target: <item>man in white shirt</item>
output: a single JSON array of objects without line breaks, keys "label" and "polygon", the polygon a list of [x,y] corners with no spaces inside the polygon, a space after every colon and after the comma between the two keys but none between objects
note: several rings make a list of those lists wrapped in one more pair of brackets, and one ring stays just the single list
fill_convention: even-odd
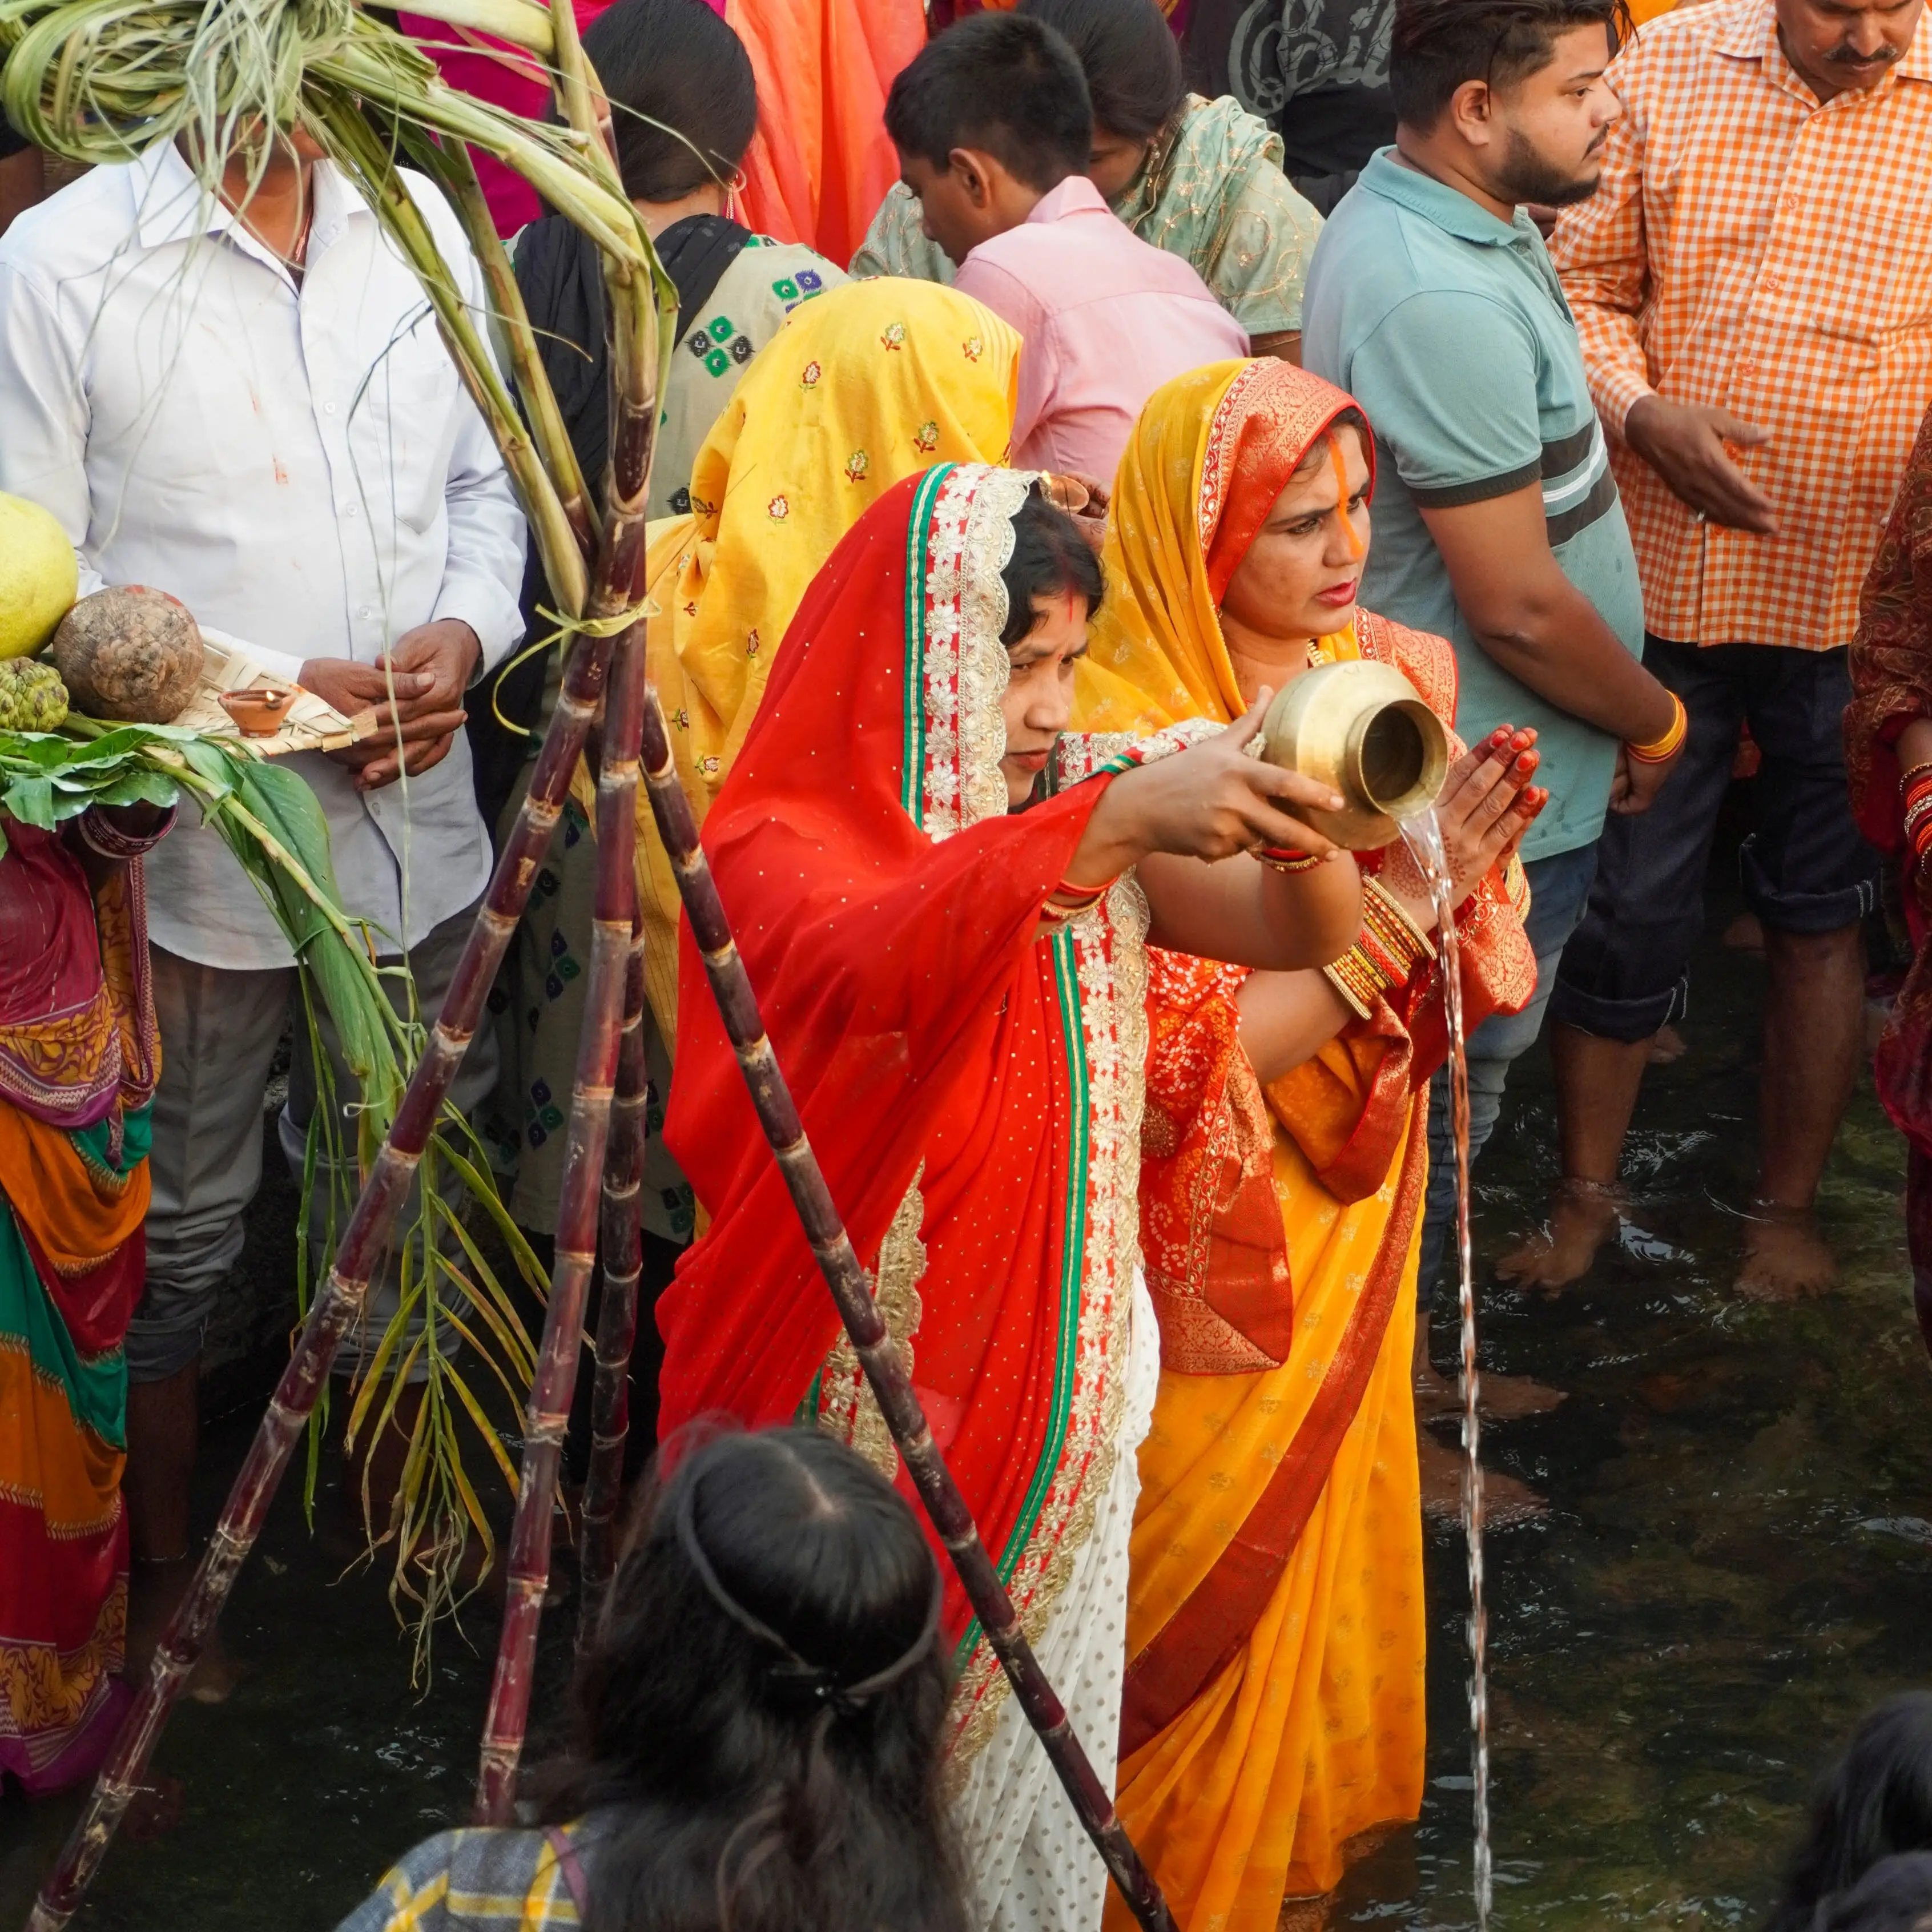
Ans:
[{"label": "man in white shirt", "polygon": [[[375,930],[379,952],[407,953],[425,1012],[438,1007],[492,863],[489,838],[474,804],[462,706],[464,690],[505,657],[519,636],[524,522],[485,425],[460,383],[419,286],[351,186],[301,139],[283,144],[251,191],[244,162],[230,161],[220,200],[204,198],[182,156],[165,145],[129,166],[99,167],[16,221],[0,242],[0,489],[41,502],[62,520],[80,557],[82,594],[109,584],[143,583],[177,596],[201,622],[242,640],[266,669],[298,681],[346,712],[397,698],[388,733],[346,752],[292,759],[324,806],[344,904]],[[146,1292],[128,1333],[128,1498],[133,1556],[152,1564],[185,1560],[201,1335],[243,1244],[242,1215],[260,1181],[264,1096],[296,985],[291,955],[257,893],[218,836],[184,817],[147,863],[153,970],[164,1064],[154,1107]],[[316,1087],[301,1015],[280,1138],[297,1178]],[[484,300],[481,274],[440,196],[418,178],[411,190],[478,314]],[[473,1107],[494,1078],[487,1029],[458,1076],[457,1104]],[[338,1106],[356,1091],[330,1042]],[[326,1180],[311,1217],[326,1217]]]}]

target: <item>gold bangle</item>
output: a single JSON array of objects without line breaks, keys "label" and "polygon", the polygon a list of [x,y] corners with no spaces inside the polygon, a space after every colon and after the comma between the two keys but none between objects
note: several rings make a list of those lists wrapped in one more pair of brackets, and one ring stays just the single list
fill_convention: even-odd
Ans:
[{"label": "gold bangle", "polygon": [[1438,953],[1432,937],[1420,926],[1402,902],[1372,874],[1364,880],[1364,916],[1365,926],[1405,968],[1405,980],[1426,960],[1433,961]]},{"label": "gold bangle", "polygon": [[1664,763],[1676,754],[1688,734],[1688,721],[1687,710],[1680,696],[1671,692],[1673,712],[1672,723],[1660,737],[1647,744],[1626,743],[1628,756],[1642,763]]}]

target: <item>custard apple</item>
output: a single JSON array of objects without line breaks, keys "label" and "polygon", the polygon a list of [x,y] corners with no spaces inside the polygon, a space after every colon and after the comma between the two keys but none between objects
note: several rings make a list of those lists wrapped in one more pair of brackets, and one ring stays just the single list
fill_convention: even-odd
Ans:
[{"label": "custard apple", "polygon": [[44,733],[56,730],[67,718],[69,707],[68,692],[52,665],[26,657],[0,661],[0,730]]}]

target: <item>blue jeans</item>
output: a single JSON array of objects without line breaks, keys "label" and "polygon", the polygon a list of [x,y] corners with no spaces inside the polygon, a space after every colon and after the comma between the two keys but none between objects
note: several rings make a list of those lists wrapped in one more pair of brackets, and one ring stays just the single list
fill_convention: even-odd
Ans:
[{"label": "blue jeans", "polygon": [[[1472,1165],[1496,1126],[1510,1064],[1535,1044],[1564,947],[1582,917],[1596,870],[1597,847],[1593,844],[1525,864],[1532,900],[1525,929],[1537,962],[1536,990],[1520,1013],[1494,1015],[1477,1028],[1467,1044]],[[1454,1148],[1450,1119],[1449,1070],[1445,1065],[1432,1079],[1428,1126],[1430,1168],[1418,1280],[1419,1301],[1426,1309],[1454,1236],[1456,1202]]]}]

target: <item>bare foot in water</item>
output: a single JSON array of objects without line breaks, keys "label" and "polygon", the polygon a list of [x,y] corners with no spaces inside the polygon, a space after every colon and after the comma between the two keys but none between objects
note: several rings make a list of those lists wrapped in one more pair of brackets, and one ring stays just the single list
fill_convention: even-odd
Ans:
[{"label": "bare foot in water", "polygon": [[[1454,1525],[1460,1522],[1463,1456],[1460,1446],[1451,1449],[1426,1427],[1416,1431],[1421,1501],[1424,1516],[1440,1523]],[[1485,1468],[1484,1477],[1484,1517],[1486,1528],[1507,1528],[1540,1519],[1549,1513],[1546,1501],[1513,1477]]]},{"label": "bare foot in water", "polygon": [[[133,1573],[126,1647],[125,1676],[137,1686],[146,1678],[155,1652],[193,1577],[197,1559],[190,1557],[172,1563],[136,1565]],[[227,1654],[218,1629],[209,1631],[187,1688],[187,1695],[198,1703],[219,1704],[229,1699],[242,1671]]]},{"label": "bare foot in water", "polygon": [[[1567,1392],[1523,1378],[1484,1371],[1480,1378],[1479,1413],[1484,1421],[1510,1420],[1551,1412],[1567,1399]],[[1418,1417],[1420,1420],[1461,1412],[1462,1404],[1458,1380],[1442,1375],[1429,1364],[1415,1371],[1413,1385]]]},{"label": "bare foot in water", "polygon": [[1688,1051],[1687,1043],[1675,1027],[1666,1024],[1658,1029],[1649,1043],[1648,1064],[1652,1065],[1670,1065],[1682,1059]]},{"label": "bare foot in water", "polygon": [[180,1826],[184,1816],[186,1789],[180,1780],[169,1777],[158,1777],[150,1774],[146,1783],[136,1788],[129,1802],[121,1826],[123,1837],[134,1844],[150,1844],[168,1835]]},{"label": "bare foot in water", "polygon": [[1785,1301],[1822,1294],[1836,1286],[1839,1274],[1834,1257],[1820,1234],[1810,1210],[1758,1201],[1748,1209],[1744,1225],[1744,1256],[1735,1283],[1736,1292],[1746,1299],[1765,1301]]},{"label": "bare foot in water", "polygon": [[1614,1237],[1618,1226],[1622,1196],[1618,1190],[1593,1182],[1567,1178],[1560,1184],[1552,1201],[1550,1220],[1546,1229],[1530,1237],[1496,1264],[1498,1277],[1522,1286],[1552,1291],[1576,1282],[1588,1273],[1601,1245]]}]

